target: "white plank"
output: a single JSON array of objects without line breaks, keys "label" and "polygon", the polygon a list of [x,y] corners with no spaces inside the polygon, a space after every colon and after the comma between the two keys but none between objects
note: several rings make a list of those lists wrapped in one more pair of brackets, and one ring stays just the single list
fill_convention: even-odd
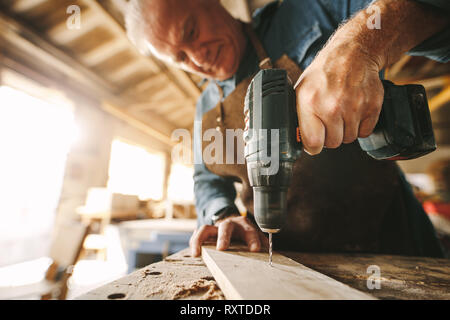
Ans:
[{"label": "white plank", "polygon": [[268,263],[268,254],[264,252],[251,253],[247,251],[245,247],[232,247],[227,251],[218,251],[212,246],[202,246],[202,257],[227,299],[234,300],[259,300],[263,299],[276,300],[299,300],[334,299],[341,300],[354,299],[371,300],[376,298],[352,288],[327,276],[313,270],[278,253],[274,253],[272,268]]}]

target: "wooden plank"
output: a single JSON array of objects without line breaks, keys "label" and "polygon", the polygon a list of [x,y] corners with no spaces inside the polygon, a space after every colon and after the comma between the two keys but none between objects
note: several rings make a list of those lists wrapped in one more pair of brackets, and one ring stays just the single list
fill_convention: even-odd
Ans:
[{"label": "wooden plank", "polygon": [[233,246],[227,251],[218,251],[212,246],[202,246],[202,257],[205,263],[215,278],[227,299],[240,300],[244,299],[257,300],[263,299],[278,300],[343,299],[371,300],[376,298],[352,288],[278,253],[274,253],[272,268],[268,263],[268,254],[264,252],[248,252],[244,246]]},{"label": "wooden plank", "polygon": [[86,236],[88,231],[88,227],[81,223],[65,223],[57,226],[54,234],[52,240],[52,245],[50,251],[50,257],[60,266],[65,267],[65,268],[75,264],[80,253],[82,246],[84,240]]},{"label": "wooden plank", "polygon": [[[312,253],[285,252],[286,256],[318,271],[359,290],[370,293],[380,299],[434,299],[450,300],[450,259],[391,255],[359,254],[334,254]],[[379,289],[369,289],[367,283],[373,273],[368,271],[370,266],[379,267],[380,277],[380,284]]]},{"label": "wooden plank", "polygon": [[130,274],[75,298],[77,300],[187,300],[223,300],[224,297],[216,282],[209,271],[206,267],[201,258],[192,258],[189,254],[189,249],[185,249],[164,259],[163,261],[155,263],[134,272]]},{"label": "wooden plank", "polygon": [[[282,252],[287,256],[305,265],[359,290],[366,291],[380,299],[444,299],[449,300],[450,290],[450,260],[424,257],[413,257],[367,254],[330,254]],[[222,291],[217,285],[210,271],[200,258],[190,258],[190,249],[187,248],[159,262],[150,265],[142,269],[87,293],[76,299],[85,299],[106,300],[122,296],[122,299],[208,299],[224,298]],[[381,288],[371,290],[367,289],[367,281],[370,274],[366,272],[369,265],[379,265],[381,272]],[[121,222],[120,227],[130,228],[127,232],[153,229],[154,225],[151,220]],[[195,221],[188,221],[192,229],[195,230]],[[167,223],[168,231],[173,228]],[[214,287],[208,287],[213,281]],[[181,222],[178,227],[185,227]],[[180,222],[178,218],[173,222]]]}]

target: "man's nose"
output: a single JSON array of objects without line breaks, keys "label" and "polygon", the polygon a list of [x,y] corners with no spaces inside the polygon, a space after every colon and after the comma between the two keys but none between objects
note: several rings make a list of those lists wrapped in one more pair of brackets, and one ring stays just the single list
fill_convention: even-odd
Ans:
[{"label": "man's nose", "polygon": [[207,47],[205,46],[201,46],[203,47],[194,48],[190,50],[190,58],[195,65],[199,67],[203,67],[209,63],[209,51]]}]

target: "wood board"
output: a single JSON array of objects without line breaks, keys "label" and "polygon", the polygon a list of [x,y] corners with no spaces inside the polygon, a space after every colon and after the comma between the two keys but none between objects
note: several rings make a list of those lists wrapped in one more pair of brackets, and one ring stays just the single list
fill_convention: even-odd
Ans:
[{"label": "wood board", "polygon": [[331,278],[278,253],[273,253],[273,267],[268,265],[268,254],[264,252],[249,252],[245,246],[232,246],[228,251],[217,251],[214,246],[202,246],[202,258],[223,292],[226,298],[232,300],[341,300],[371,300],[376,298],[368,294],[361,292]]},{"label": "wood board", "polygon": [[[450,300],[450,259],[393,255],[362,254],[358,253],[337,254],[282,252],[282,254],[319,272],[325,274],[358,290],[369,293],[380,299],[415,299],[433,299]],[[378,267],[380,284],[379,288],[371,289],[366,284],[373,275],[368,267]]]},{"label": "wood board", "polygon": [[[435,299],[450,300],[450,260],[421,257],[412,257],[370,254],[335,254],[282,252],[282,254],[311,268],[327,275],[358,290],[366,292],[380,299],[415,299]],[[186,248],[164,259],[128,275],[95,289],[76,298],[80,300],[142,299],[146,300],[159,299],[226,299],[206,265],[201,258],[194,258],[190,256],[190,249]],[[369,290],[367,283],[368,277],[373,275],[366,272],[369,265],[379,265],[381,272],[381,289]]]}]

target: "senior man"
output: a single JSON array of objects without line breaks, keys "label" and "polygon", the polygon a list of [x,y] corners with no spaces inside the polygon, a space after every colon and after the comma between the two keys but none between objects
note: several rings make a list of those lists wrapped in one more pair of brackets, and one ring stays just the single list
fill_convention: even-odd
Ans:
[{"label": "senior man", "polygon": [[[218,0],[142,0],[132,2],[126,25],[136,43],[144,40],[154,55],[185,70],[213,80],[202,94],[197,104],[196,120],[208,128],[241,128],[242,107],[246,84],[259,69],[271,65],[286,68],[296,84],[297,108],[300,129],[305,152],[295,164],[294,174],[288,196],[288,214],[286,226],[276,237],[275,248],[294,250],[318,251],[366,252],[431,256],[440,257],[442,252],[432,226],[396,163],[373,160],[362,152],[355,140],[370,135],[378,119],[384,93],[380,78],[383,69],[397,60],[402,54],[421,55],[443,62],[450,59],[449,2],[438,0],[340,0],[285,0],[272,3],[257,11],[250,27],[235,19],[223,8]],[[251,251],[260,251],[267,241],[252,219],[252,198],[244,166],[201,163],[195,164],[195,194],[199,225],[190,242],[193,257],[199,255],[201,244],[210,238],[217,238],[217,249],[226,251],[232,238],[244,240]],[[234,182],[241,182],[243,186],[240,196],[247,210],[247,215],[241,215],[234,203],[236,195]],[[196,128],[194,135],[194,158],[202,159],[202,131]]]}]

